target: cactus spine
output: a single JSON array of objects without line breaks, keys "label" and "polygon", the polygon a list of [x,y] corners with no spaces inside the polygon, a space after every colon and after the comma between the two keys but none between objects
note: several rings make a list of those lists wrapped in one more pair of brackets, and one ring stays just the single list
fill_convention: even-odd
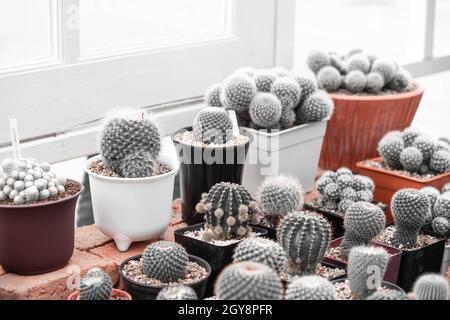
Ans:
[{"label": "cactus spine", "polygon": [[112,292],[113,284],[110,276],[105,272],[98,268],[94,268],[89,270],[84,277],[79,280],[78,289],[80,293],[79,300],[109,300],[111,296]]}]

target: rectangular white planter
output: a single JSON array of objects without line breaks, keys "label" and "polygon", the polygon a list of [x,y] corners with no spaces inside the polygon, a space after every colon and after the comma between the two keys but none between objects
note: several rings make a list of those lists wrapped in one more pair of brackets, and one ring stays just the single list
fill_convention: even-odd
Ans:
[{"label": "rectangular white planter", "polygon": [[450,265],[450,245],[446,245],[445,250],[444,248],[443,262],[442,260],[441,274],[445,276],[447,275],[447,272]]},{"label": "rectangular white planter", "polygon": [[253,141],[250,145],[246,163],[244,169],[243,184],[251,194],[255,193],[258,186],[267,176],[282,174],[296,177],[302,185],[305,192],[311,191],[313,187],[319,161],[323,139],[326,131],[328,119],[322,121],[302,125],[272,133],[262,130],[256,130],[248,128],[243,129],[253,135]]}]

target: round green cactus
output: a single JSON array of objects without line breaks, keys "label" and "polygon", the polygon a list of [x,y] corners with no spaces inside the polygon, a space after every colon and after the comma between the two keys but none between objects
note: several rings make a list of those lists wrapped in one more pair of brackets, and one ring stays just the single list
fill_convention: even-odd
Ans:
[{"label": "round green cactus", "polygon": [[378,151],[388,166],[394,169],[398,169],[402,167],[400,160],[400,156],[404,148],[403,138],[387,134],[380,141],[378,145]]},{"label": "round green cactus", "polygon": [[155,175],[157,171],[158,165],[157,160],[153,158],[149,152],[137,151],[139,152],[132,153],[125,156],[120,165],[119,172],[122,177],[129,178],[136,178],[149,177]]},{"label": "round green cactus", "polygon": [[195,290],[188,286],[184,285],[179,285],[175,286],[169,286],[164,288],[160,290],[156,298],[156,300],[198,300],[197,294],[196,294]]},{"label": "round green cactus", "polygon": [[311,52],[310,52],[308,56],[306,61],[308,66],[314,73],[318,73],[322,68],[327,66],[330,65],[331,61],[329,54],[323,51],[316,50]]},{"label": "round green cactus", "polygon": [[371,68],[371,72],[375,72],[380,74],[383,78],[385,83],[388,83],[393,77],[395,73],[395,65],[393,62],[379,58],[374,61]]},{"label": "round green cactus", "polygon": [[219,83],[213,85],[209,87],[205,94],[205,102],[207,106],[212,107],[223,107],[220,99],[222,88],[221,84]]},{"label": "round green cactus", "polygon": [[358,70],[353,70],[348,73],[345,77],[344,81],[345,85],[345,88],[355,93],[362,92],[366,86],[366,77],[364,73]]},{"label": "round green cactus", "polygon": [[279,76],[274,72],[271,70],[266,70],[261,70],[256,73],[254,77],[255,84],[258,91],[263,92],[271,92],[273,83],[277,80]]},{"label": "round green cactus", "polygon": [[257,89],[253,79],[246,75],[242,73],[235,73],[229,77],[225,80],[222,86],[221,97],[221,101],[222,105],[229,109],[239,112],[247,110],[256,93]]},{"label": "round green cactus", "polygon": [[255,97],[251,103],[249,108],[249,112],[251,120],[257,125],[263,128],[269,128],[278,123],[281,117],[282,113],[282,106],[280,100],[274,95],[270,93],[257,93]]},{"label": "round green cactus", "polygon": [[423,156],[421,151],[415,147],[410,146],[412,147],[407,147],[401,152],[400,157],[400,162],[403,167],[404,170],[406,170],[410,172],[417,172],[419,171],[423,161]]},{"label": "round green cactus", "polygon": [[280,101],[283,108],[294,109],[299,102],[302,94],[301,89],[298,83],[293,79],[289,77],[281,77],[276,79],[271,88],[271,93],[275,95]]},{"label": "round green cactus", "polygon": [[306,123],[320,121],[324,120],[332,114],[334,107],[333,101],[326,95],[323,92],[317,91],[309,96],[300,107],[297,112],[297,118],[300,123]]},{"label": "round green cactus", "polygon": [[374,72],[370,72],[366,77],[365,91],[372,93],[377,93],[379,92],[383,89],[384,85],[384,80],[382,76],[378,73]]},{"label": "round green cactus", "polygon": [[331,91],[336,91],[341,85],[341,76],[339,72],[335,67],[331,66],[326,66],[319,71],[317,75],[317,80],[319,88],[326,89],[324,90]]},{"label": "round green cactus", "polygon": [[356,70],[366,74],[370,71],[371,63],[369,59],[365,54],[361,53],[356,53],[358,54],[354,54],[348,58],[347,65],[347,72],[349,73]]},{"label": "round green cactus", "polygon": [[214,107],[205,107],[199,111],[194,119],[192,128],[193,130],[194,139],[206,143],[214,143],[223,144],[230,140],[233,136],[233,125],[227,111],[222,108]]},{"label": "round green cactus", "polygon": [[418,278],[413,287],[413,292],[418,300],[449,300],[449,285],[448,280],[444,277],[440,275],[436,274],[424,274]]},{"label": "round green cactus", "polygon": [[439,174],[445,173],[449,171],[450,171],[450,152],[449,152],[445,150],[436,150],[432,155],[430,161],[430,169],[434,171]]},{"label": "round green cactus", "polygon": [[285,300],[336,300],[336,290],[333,284],[325,278],[314,275],[309,276],[304,276],[296,278],[288,284],[285,295]]},{"label": "round green cactus", "polygon": [[79,295],[79,300],[109,300],[111,297],[113,285],[111,278],[107,273],[98,268],[93,268],[87,272],[85,276],[81,278],[78,285]]}]

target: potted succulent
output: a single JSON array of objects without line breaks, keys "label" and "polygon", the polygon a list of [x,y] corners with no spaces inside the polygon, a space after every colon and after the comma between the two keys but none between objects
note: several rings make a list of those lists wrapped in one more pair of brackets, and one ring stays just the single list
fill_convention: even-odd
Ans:
[{"label": "potted succulent", "polygon": [[199,213],[203,215],[205,222],[174,231],[175,237],[175,241],[184,246],[189,253],[201,257],[210,263],[212,270],[212,274],[208,288],[212,287],[213,282],[218,274],[224,266],[232,262],[232,258],[234,250],[240,241],[249,237],[260,236],[265,236],[268,231],[250,225],[251,217],[258,209],[256,204],[248,192],[243,186],[227,182],[220,182],[213,186],[209,192],[203,195],[201,201],[197,204],[196,209]]},{"label": "potted succulent", "polygon": [[[432,186],[439,189],[442,188],[445,183],[450,182],[450,144],[442,140],[434,140],[412,128],[407,128],[403,132],[395,131],[387,133],[380,141],[378,145],[378,151],[382,157],[363,161],[357,164],[359,173],[370,177],[375,183],[374,198],[378,201],[385,203],[390,203],[392,197],[395,192],[403,188],[412,188],[419,189],[426,186]],[[392,218],[388,210],[388,222],[392,222]]]},{"label": "potted succulent", "polygon": [[297,176],[306,192],[312,190],[322,142],[328,119],[332,115],[333,105],[326,92],[318,91],[316,83],[312,80],[279,68],[258,70],[251,68],[237,70],[220,84],[213,85],[207,92],[205,98],[208,105],[235,111],[240,126],[244,127],[245,131],[251,133],[254,138],[250,145],[250,151],[244,171],[243,185],[253,194],[265,177],[281,174]]},{"label": "potted succulent", "polygon": [[175,286],[169,286],[162,289],[161,289],[156,297],[156,300],[198,300],[198,297],[196,292],[193,288],[186,285],[177,285]]},{"label": "potted succulent", "polygon": [[85,170],[89,174],[95,223],[103,233],[113,238],[120,251],[126,251],[133,241],[143,241],[162,235],[170,222],[171,214],[170,210],[172,201],[174,181],[179,165],[174,152],[172,141],[168,137],[163,139],[162,144],[159,129],[155,122],[139,110],[121,109],[114,111],[107,115],[99,136],[100,146],[100,155],[91,158],[87,161]]},{"label": "potted succulent", "polygon": [[410,74],[395,62],[366,53],[358,49],[350,51],[346,56],[317,50],[310,53],[307,59],[308,66],[316,75],[319,88],[327,90],[334,102],[335,108],[334,116],[327,127],[320,160],[320,167],[332,170],[345,166],[354,171],[356,162],[375,157],[376,144],[386,132],[393,130],[402,130],[411,124],[423,94],[423,88],[417,83],[412,81]]},{"label": "potted succulent", "polygon": [[332,236],[332,232],[329,223],[321,216],[314,213],[303,211],[288,214],[282,220],[279,226],[278,235],[278,242],[284,250],[287,257],[287,262],[284,268],[280,273],[283,280],[288,283],[292,281],[295,277],[306,275],[317,275],[329,279],[335,279],[340,278],[345,275],[345,271],[334,264],[322,261],[330,240]]},{"label": "potted succulent", "polygon": [[195,224],[203,221],[203,215],[198,213],[195,208],[203,193],[207,192],[214,185],[219,182],[241,183],[245,161],[252,136],[233,127],[233,123],[228,112],[221,108],[211,106],[203,108],[196,116],[192,126],[178,130],[172,135],[180,162],[180,188],[182,203],[182,216],[184,221],[189,224]]},{"label": "potted succulent", "polygon": [[309,275],[305,276],[298,277],[288,284],[286,290],[284,300],[336,300],[337,296],[336,291],[334,285],[330,281],[325,278],[314,275]]},{"label": "potted succulent", "polygon": [[72,293],[68,298],[68,300],[132,300],[131,296],[127,292],[117,289],[113,288],[113,283],[111,277],[107,273],[102,270],[98,268],[93,268],[88,271],[84,277],[80,279],[78,286],[78,290]]},{"label": "potted succulent", "polygon": [[394,194],[391,204],[391,208],[394,219],[395,225],[387,227],[381,234],[375,237],[375,241],[380,242],[398,248],[402,250],[402,257],[399,271],[397,284],[408,292],[412,287],[414,282],[422,273],[438,273],[441,267],[443,256],[445,243],[445,239],[435,237],[419,232],[425,223],[429,214],[429,208],[430,204],[426,194],[416,189],[405,188],[400,190]]},{"label": "potted succulent", "polygon": [[419,277],[414,284],[412,293],[414,298],[418,300],[450,300],[449,296],[450,292],[449,283],[448,279],[440,275],[434,274],[425,274]]},{"label": "potted succulent", "polygon": [[58,177],[51,169],[51,165],[45,162],[39,163],[31,159],[20,158],[18,159],[4,159],[1,164],[0,177],[0,264],[7,271],[26,275],[46,273],[61,268],[66,265],[73,253],[74,245],[75,209],[77,200],[83,189],[83,185],[75,181]]},{"label": "potted succulent", "polygon": [[[315,211],[325,216],[332,226],[334,239],[344,236],[344,218],[346,210],[356,202],[361,201],[373,203],[373,193],[375,186],[373,181],[368,177],[355,174],[348,168],[342,167],[335,172],[329,170],[324,172],[316,182],[316,187],[319,194],[319,197],[311,201],[306,202],[304,206],[307,209]],[[383,210],[387,209],[385,205],[377,202],[377,206]]]},{"label": "potted succulent", "polygon": [[388,263],[388,254],[383,248],[379,247],[355,246],[350,251],[348,258],[348,264],[347,279],[341,279],[333,281],[337,292],[338,299],[343,300],[407,300],[404,290],[392,283],[382,280]]},{"label": "potted succulent", "polygon": [[325,255],[324,261],[333,263],[347,270],[347,263],[348,255],[353,247],[360,246],[367,246],[369,245],[384,248],[388,254],[388,260],[384,276],[384,280],[392,283],[396,283],[398,278],[398,273],[401,261],[401,250],[371,241],[376,236],[385,228],[385,217],[383,211],[377,206],[368,202],[354,202],[346,211],[344,219],[344,223],[345,233],[343,237],[331,241],[329,249]]},{"label": "potted succulent", "polygon": [[[152,300],[156,299],[161,290],[168,287],[182,285],[186,285],[193,288],[198,298],[203,299],[205,292],[207,283],[211,273],[211,267],[207,262],[197,256],[189,255],[186,250],[182,245],[173,242],[165,241],[159,241],[151,244],[144,250],[143,254],[131,257],[122,262],[119,268],[119,273],[125,288],[135,300]],[[166,294],[166,291],[159,296]]]}]

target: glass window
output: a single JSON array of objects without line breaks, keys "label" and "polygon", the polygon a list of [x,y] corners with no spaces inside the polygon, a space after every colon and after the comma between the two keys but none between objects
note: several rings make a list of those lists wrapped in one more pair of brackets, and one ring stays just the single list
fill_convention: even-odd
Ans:
[{"label": "glass window", "polygon": [[450,1],[446,0],[437,0],[436,5],[435,27],[434,48],[434,56],[438,57],[441,56],[446,56],[450,55],[450,18]]},{"label": "glass window", "polygon": [[0,7],[0,69],[11,68],[17,66],[29,64],[51,59],[56,53],[54,49],[53,32],[53,24],[54,12],[49,0],[1,0]]},{"label": "glass window", "polygon": [[355,47],[364,49],[377,55],[393,59],[401,63],[417,61],[422,60],[424,48],[425,16],[426,0],[413,1],[395,0],[315,0],[313,1],[298,1],[296,16],[296,59],[295,63],[297,67],[303,67],[305,59],[310,50],[319,49],[344,53]]},{"label": "glass window", "polygon": [[195,0],[191,1],[179,0],[80,0],[80,36],[81,56],[85,56],[118,50],[123,51],[131,50],[141,47],[160,47],[172,43],[182,41],[194,41],[207,37],[222,35],[230,31],[229,14],[229,0]]}]

